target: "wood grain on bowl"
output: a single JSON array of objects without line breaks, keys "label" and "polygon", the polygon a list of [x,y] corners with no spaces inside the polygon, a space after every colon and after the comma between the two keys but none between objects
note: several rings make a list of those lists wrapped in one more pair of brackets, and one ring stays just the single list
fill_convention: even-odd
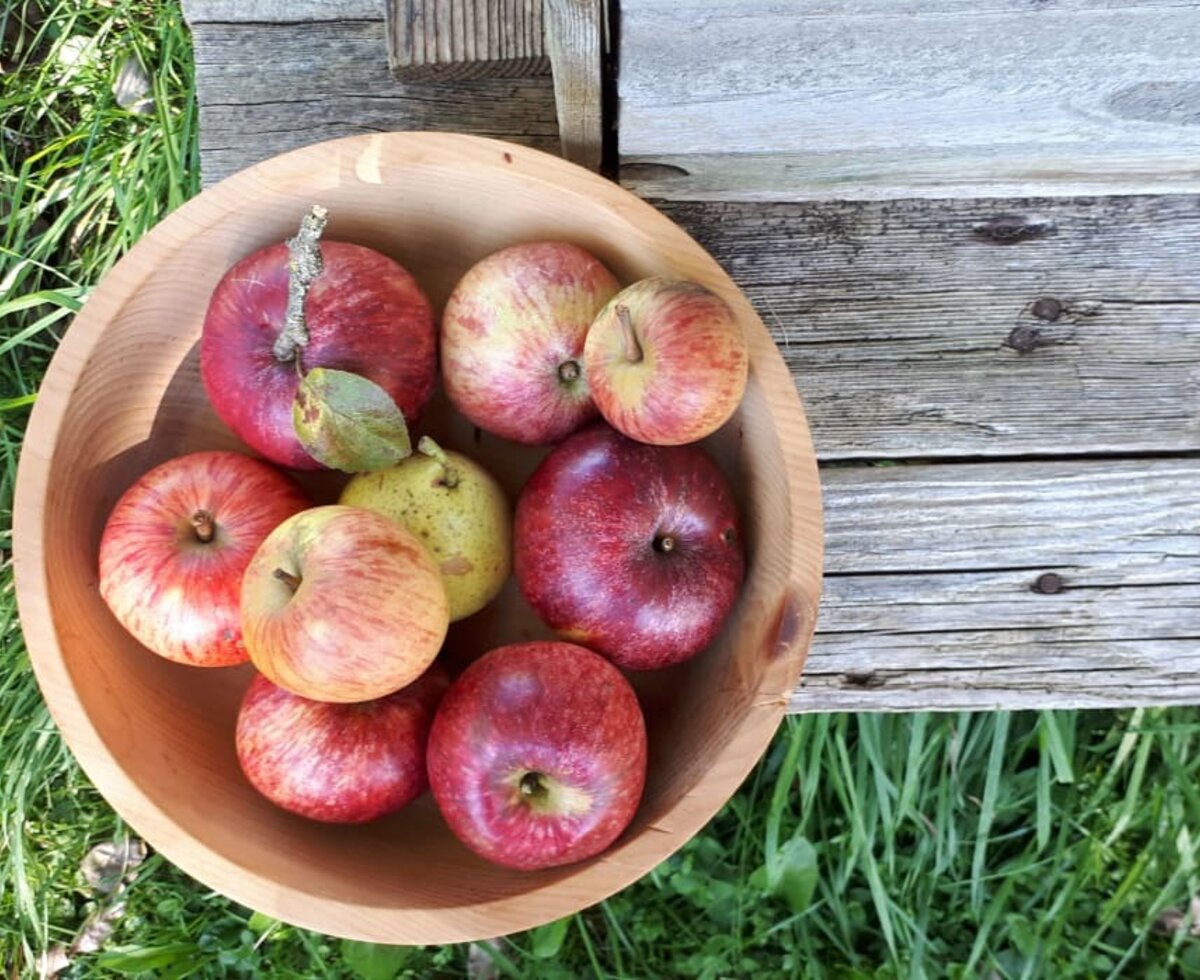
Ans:
[{"label": "wood grain on bowl", "polygon": [[[483,938],[528,928],[594,903],[642,876],[691,837],[727,800],[769,743],[800,674],[815,622],[821,575],[822,525],[816,465],[799,397],[777,349],[747,301],[712,258],[660,212],[598,176],[534,150],[478,138],[412,133],[355,137],[298,150],[239,173],[179,209],[138,243],[102,282],[67,334],[50,368],[31,419],[18,478],[14,523],[18,603],[31,659],[51,711],[88,775],[123,817],[165,856],[206,884],[266,914],[335,935],[392,943],[440,943]],[[190,450],[239,446],[206,402],[197,367],[197,342],[209,293],[227,267],[250,251],[286,237],[312,202],[330,208],[329,236],[368,245],[394,257],[418,278],[438,310],[459,275],[487,252],[521,240],[561,238],[593,251],[624,283],[653,274],[695,279],[722,295],[745,320],[751,351],[750,382],[740,411],[705,444],[726,469],[741,496],[749,560],[745,591],[717,642],[688,665],[636,679],[648,721],[650,760],[646,797],[629,831],[603,856],[576,866],[531,875],[485,864],[452,837],[427,796],[395,816],[361,828],[328,827],[286,814],[259,796],[239,773],[233,740],[237,705],[251,675],[244,668],[199,672],[150,655],[120,628],[98,596],[96,550],[105,518],[119,494],[152,465]],[[513,497],[539,456],[474,431],[436,399],[427,428],[445,446],[463,449],[492,469]],[[507,587],[496,605],[452,628],[446,659],[467,659],[486,648],[539,633],[515,590]],[[331,480],[309,488],[319,500],[337,496],[337,480]]]}]

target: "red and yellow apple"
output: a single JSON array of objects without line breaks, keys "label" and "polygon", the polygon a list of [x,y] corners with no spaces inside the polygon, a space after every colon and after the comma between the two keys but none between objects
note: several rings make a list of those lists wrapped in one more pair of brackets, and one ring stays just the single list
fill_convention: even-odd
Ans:
[{"label": "red and yellow apple", "polygon": [[99,591],[118,621],[147,648],[170,660],[189,665],[212,667],[244,663],[247,659],[239,610],[242,576],[257,549],[277,525],[311,505],[294,481],[265,463],[234,452],[195,452],[168,461],[143,474],[118,500],[107,521],[99,547]]},{"label": "red and yellow apple", "polygon": [[609,847],[629,824],[640,801],[645,781],[647,745],[644,720],[634,689],[615,667],[593,652],[573,644],[542,641],[507,645],[490,651],[469,666],[452,685],[439,706],[430,734],[427,761],[431,788],[438,807],[453,833],[481,857],[508,867],[529,870],[567,864],[594,856]]},{"label": "red and yellow apple", "polygon": [[748,348],[743,328],[730,306],[719,296],[695,282],[649,278],[626,287],[603,308],[588,331],[584,354],[584,370],[597,408],[608,423],[632,439],[658,445],[680,445],[700,440],[715,431],[730,418],[743,397],[748,377]]},{"label": "red and yellow apple", "polygon": [[249,782],[276,805],[310,819],[335,823],[362,823],[397,811],[419,796],[428,787],[425,752],[435,710],[449,683],[448,675],[436,665],[410,685],[382,698],[359,704],[334,704],[306,699],[280,688],[259,673],[254,677],[241,703],[234,739],[239,763]]},{"label": "red and yellow apple", "polygon": [[442,381],[452,404],[471,422],[485,431],[519,443],[539,445],[556,442],[596,415],[582,363],[586,332],[599,309],[619,290],[619,283],[604,265],[586,250],[567,242],[538,242],[513,245],[491,254],[473,266],[457,284],[445,307],[441,328]]},{"label": "red and yellow apple", "polygon": [[261,545],[246,570],[240,594],[246,648],[253,663],[269,680],[293,693],[314,700],[343,703],[375,700],[410,684],[430,666],[441,648],[449,623],[447,597],[438,568],[427,549],[414,534],[396,522],[370,510],[330,504],[303,511],[278,526]]},{"label": "red and yellow apple", "polygon": [[655,447],[628,438],[598,422],[568,438],[546,456],[520,492],[514,520],[514,570],[522,594],[544,622],[565,638],[599,651],[621,667],[636,670],[666,667],[694,656],[714,639],[741,591],[744,563],[737,508],[729,482],[713,460],[699,446]]}]

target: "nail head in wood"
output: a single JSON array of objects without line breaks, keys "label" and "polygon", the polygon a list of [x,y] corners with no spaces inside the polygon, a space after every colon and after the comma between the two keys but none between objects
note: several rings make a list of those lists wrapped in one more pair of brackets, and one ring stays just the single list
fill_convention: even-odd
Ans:
[{"label": "nail head in wood", "polygon": [[1063,311],[1063,304],[1054,297],[1041,297],[1035,301],[1031,309],[1032,315],[1040,319],[1053,322],[1059,318]]},{"label": "nail head in wood", "polygon": [[1064,582],[1061,576],[1055,573],[1044,573],[1038,577],[1033,586],[1033,591],[1042,594],[1051,595],[1056,594],[1062,591],[1064,587]]},{"label": "nail head in wood", "polygon": [[1040,338],[1040,330],[1029,326],[1021,325],[1016,327],[1010,332],[1005,344],[1021,354],[1029,353],[1039,346]]}]

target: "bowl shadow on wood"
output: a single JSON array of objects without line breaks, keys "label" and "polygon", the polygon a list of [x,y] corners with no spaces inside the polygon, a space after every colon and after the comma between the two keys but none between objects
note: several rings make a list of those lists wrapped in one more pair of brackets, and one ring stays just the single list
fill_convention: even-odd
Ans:
[{"label": "bowl shadow on wood", "polygon": [[[268,873],[302,891],[308,887],[308,867],[320,867],[320,893],[347,902],[406,907],[406,891],[387,888],[410,862],[409,850],[419,842],[423,872],[447,881],[463,880],[465,893],[477,897],[482,884],[496,898],[512,898],[572,875],[576,867],[512,874],[480,860],[450,836],[428,794],[400,813],[361,827],[326,826],[285,813],[258,795],[239,775],[233,741],[238,705],[254,669],[250,666],[206,670],[173,664],[151,653],[126,634],[99,599],[94,563],[106,517],[122,492],[147,470],[182,453],[202,449],[248,450],[214,415],[198,375],[198,341],[188,352],[166,386],[146,439],[86,471],[85,485],[99,490],[79,516],[86,521],[88,572],[74,601],[92,606],[85,618],[100,625],[88,657],[72,657],[67,664],[98,732],[132,778],[181,831],[261,872],[264,856],[275,860]],[[650,779],[646,797],[630,832],[653,825],[670,809],[674,795],[656,775],[669,763],[679,739],[695,737],[688,730],[698,716],[678,694],[705,659],[663,671],[630,674],[650,727]],[[502,643],[554,637],[521,597],[511,576],[498,602],[452,627],[441,659],[455,673],[485,651]],[[515,446],[470,428],[438,398],[421,428],[450,446],[478,457],[500,476],[512,503],[525,479],[547,450]],[[334,502],[347,477],[334,473],[294,474],[316,503]],[[422,894],[421,908],[459,905],[465,896],[452,886]],[[748,565],[753,568],[753,538],[748,535]],[[740,498],[745,481],[734,480]]]}]

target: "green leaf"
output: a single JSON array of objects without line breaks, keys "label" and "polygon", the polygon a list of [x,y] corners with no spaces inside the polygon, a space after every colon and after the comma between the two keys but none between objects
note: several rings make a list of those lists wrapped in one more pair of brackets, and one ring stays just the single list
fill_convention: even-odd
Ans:
[{"label": "green leaf", "polygon": [[540,959],[552,959],[559,953],[565,938],[570,921],[570,917],[565,917],[531,930],[532,950],[533,955]]},{"label": "green leaf", "polygon": [[95,963],[98,967],[122,974],[137,974],[166,968],[187,959],[195,958],[200,952],[194,943],[182,942],[149,947],[134,947],[105,951],[97,955]]},{"label": "green leaf", "polygon": [[402,970],[413,954],[415,947],[399,946],[348,940],[342,940],[341,951],[346,966],[363,980],[393,980]]},{"label": "green leaf", "polygon": [[773,893],[785,899],[793,912],[800,913],[809,907],[819,876],[816,850],[806,838],[797,834],[777,852],[774,860],[767,870],[767,876]]},{"label": "green leaf", "polygon": [[409,433],[402,413],[385,390],[365,377],[350,372],[316,367],[300,380],[293,408],[293,424],[300,442],[312,457],[328,467],[350,473],[370,472],[388,467],[411,454],[412,448]]},{"label": "green leaf", "polygon": [[247,924],[249,929],[260,936],[269,931],[275,928],[280,924],[280,920],[266,915],[255,910],[250,917]]}]

